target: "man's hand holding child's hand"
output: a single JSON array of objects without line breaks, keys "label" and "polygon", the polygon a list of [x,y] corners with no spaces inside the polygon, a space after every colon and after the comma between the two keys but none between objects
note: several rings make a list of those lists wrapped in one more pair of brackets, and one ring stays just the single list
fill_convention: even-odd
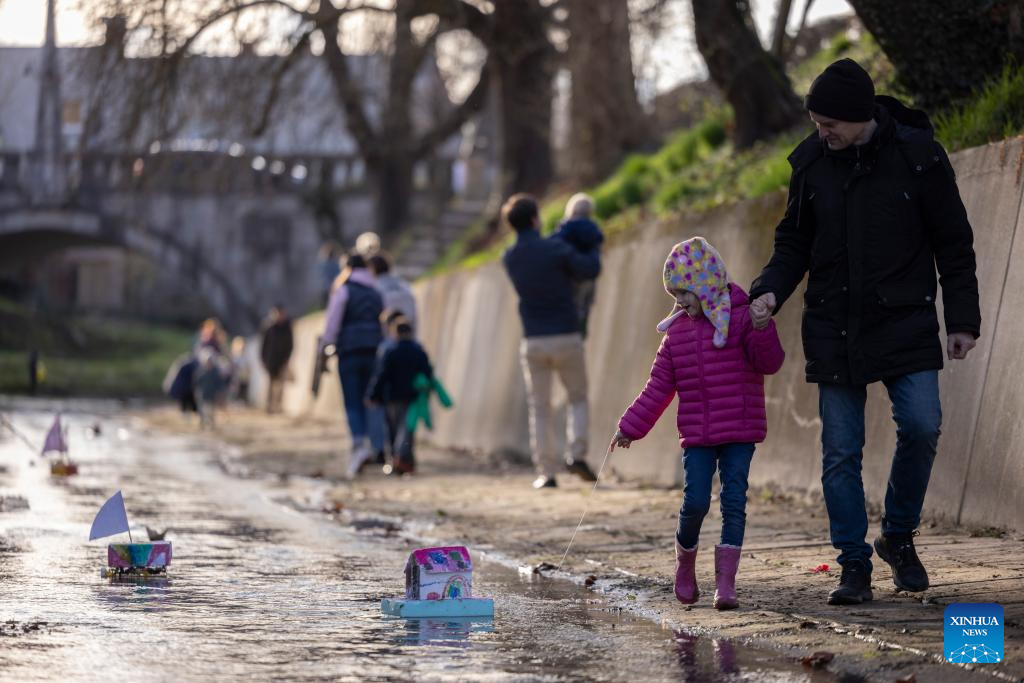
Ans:
[{"label": "man's hand holding child's hand", "polygon": [[750,303],[749,308],[752,323],[754,328],[758,330],[765,329],[768,325],[777,303],[775,295],[769,292],[760,296]]},{"label": "man's hand holding child's hand", "polygon": [[624,435],[621,431],[617,431],[613,437],[611,442],[609,452],[614,451],[617,446],[622,448],[629,449],[632,442],[632,440]]}]

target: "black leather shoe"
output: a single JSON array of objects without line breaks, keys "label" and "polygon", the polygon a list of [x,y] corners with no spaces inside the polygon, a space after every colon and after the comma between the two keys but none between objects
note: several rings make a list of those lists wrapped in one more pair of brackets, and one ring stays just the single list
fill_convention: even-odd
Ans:
[{"label": "black leather shoe", "polygon": [[910,592],[918,592],[926,590],[929,586],[929,581],[927,573],[917,555],[914,545],[913,538],[919,532],[915,531],[910,533],[879,535],[874,541],[873,546],[878,556],[890,565],[894,582],[898,589]]},{"label": "black leather shoe", "polygon": [[567,463],[566,468],[569,473],[574,474],[584,481],[589,482],[594,482],[598,479],[586,461],[580,460],[575,460]]},{"label": "black leather shoe", "polygon": [[871,573],[863,563],[854,560],[843,567],[839,586],[830,593],[827,600],[828,605],[855,605],[873,600],[873,595],[871,589]]},{"label": "black leather shoe", "polygon": [[535,479],[532,485],[534,489],[551,488],[557,488],[557,483],[554,477],[539,476],[537,479]]}]

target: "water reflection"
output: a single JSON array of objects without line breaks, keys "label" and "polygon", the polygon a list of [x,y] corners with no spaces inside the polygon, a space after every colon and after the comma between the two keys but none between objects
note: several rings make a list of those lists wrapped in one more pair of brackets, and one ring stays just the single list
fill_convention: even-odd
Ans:
[{"label": "water reflection", "polygon": [[140,577],[119,576],[117,577],[101,577],[99,585],[94,588],[94,594],[97,601],[107,605],[114,609],[140,609],[145,612],[162,612],[173,606],[168,602],[175,598],[171,590],[171,579],[167,577],[144,578]]},{"label": "water reflection", "polygon": [[678,662],[683,673],[682,681],[693,682],[719,680],[730,680],[741,673],[741,668],[738,664],[735,646],[731,641],[723,639],[710,640],[682,631],[675,631],[674,639]]},{"label": "water reflection", "polygon": [[396,631],[394,642],[400,645],[423,645],[466,648],[472,644],[471,637],[475,634],[494,632],[494,623],[492,618],[415,618],[383,617],[385,621],[404,622]]}]

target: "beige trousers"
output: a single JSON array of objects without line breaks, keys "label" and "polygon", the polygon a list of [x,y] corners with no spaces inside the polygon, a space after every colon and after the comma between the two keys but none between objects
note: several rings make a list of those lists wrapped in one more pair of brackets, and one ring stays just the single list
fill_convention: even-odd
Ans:
[{"label": "beige trousers", "polygon": [[266,409],[266,413],[278,413],[282,411],[282,404],[284,387],[286,374],[283,370],[277,377],[269,377],[268,394]]},{"label": "beige trousers", "polygon": [[528,393],[532,458],[538,474],[552,477],[565,466],[555,451],[552,415],[552,398],[553,378],[557,374],[568,394],[567,444],[569,456],[564,461],[585,460],[589,425],[587,398],[587,382],[581,334],[569,334],[525,338],[521,346],[521,360]]}]

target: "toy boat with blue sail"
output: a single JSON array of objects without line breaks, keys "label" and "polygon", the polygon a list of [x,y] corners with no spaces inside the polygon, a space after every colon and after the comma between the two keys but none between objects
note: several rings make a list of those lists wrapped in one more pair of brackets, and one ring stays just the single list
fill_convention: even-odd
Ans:
[{"label": "toy boat with blue sail", "polygon": [[126,532],[129,536],[129,543],[109,543],[107,550],[107,567],[100,572],[102,576],[113,578],[123,577],[142,578],[150,576],[164,576],[172,558],[172,544],[168,541],[134,542],[131,535],[122,493],[119,491],[104,503],[94,519],[90,532],[89,540],[107,537]]}]

